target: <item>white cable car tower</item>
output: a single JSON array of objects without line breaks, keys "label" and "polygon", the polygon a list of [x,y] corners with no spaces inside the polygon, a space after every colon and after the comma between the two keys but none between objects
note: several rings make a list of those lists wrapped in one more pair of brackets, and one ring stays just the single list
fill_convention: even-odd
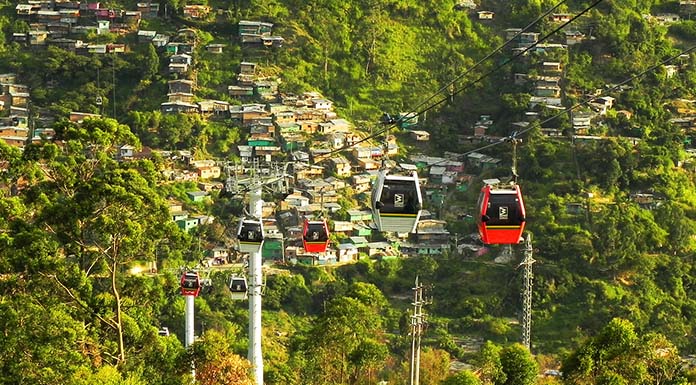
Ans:
[{"label": "white cable car tower", "polygon": [[[248,360],[251,362],[255,385],[263,385],[262,333],[261,319],[262,315],[262,291],[263,285],[262,252],[260,251],[250,252],[248,272],[249,326]],[[263,204],[262,195],[264,187],[270,187],[274,189],[281,189],[288,175],[286,170],[290,162],[273,168],[269,174],[261,176],[256,163],[250,177],[235,180],[235,186],[241,184],[247,186],[243,189],[248,192],[249,201],[248,208],[249,215],[262,221],[262,213]],[[228,184],[232,181],[228,177]]]}]

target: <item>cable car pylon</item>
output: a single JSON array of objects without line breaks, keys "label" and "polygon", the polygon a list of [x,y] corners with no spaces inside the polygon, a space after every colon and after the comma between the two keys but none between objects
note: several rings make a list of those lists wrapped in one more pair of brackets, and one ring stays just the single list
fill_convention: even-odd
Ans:
[{"label": "cable car pylon", "polygon": [[[249,334],[248,359],[251,363],[254,380],[256,385],[264,385],[263,374],[262,339],[262,289],[264,285],[262,267],[262,238],[260,242],[255,242],[249,251],[248,283],[247,285],[249,305]],[[258,170],[254,170],[251,177],[242,181],[228,179],[228,185],[238,186],[238,182],[246,182],[244,188],[248,195],[249,199],[248,212],[251,217],[258,219],[259,227],[262,232],[263,214],[263,204],[262,195],[264,187],[281,187],[288,174],[286,170],[290,163],[286,163],[269,175],[262,176]]]},{"label": "cable car pylon", "polygon": [[531,351],[531,335],[532,313],[533,276],[532,264],[536,262],[533,258],[533,250],[532,246],[531,235],[527,232],[525,240],[524,258],[518,267],[523,266],[523,284],[521,292],[522,306],[521,322],[522,330],[522,343],[527,349]]}]

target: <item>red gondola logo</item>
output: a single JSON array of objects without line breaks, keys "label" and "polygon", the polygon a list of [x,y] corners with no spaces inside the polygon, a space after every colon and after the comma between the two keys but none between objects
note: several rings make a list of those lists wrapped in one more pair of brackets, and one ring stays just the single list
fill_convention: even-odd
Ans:
[{"label": "red gondola logo", "polygon": [[502,220],[508,220],[508,207],[506,206],[502,206],[500,207],[499,208],[499,219]]}]

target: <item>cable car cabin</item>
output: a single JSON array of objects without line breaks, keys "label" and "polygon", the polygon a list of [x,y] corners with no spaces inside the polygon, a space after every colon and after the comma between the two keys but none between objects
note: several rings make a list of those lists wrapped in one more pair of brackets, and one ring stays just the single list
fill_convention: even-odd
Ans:
[{"label": "cable car cabin", "polygon": [[251,253],[260,252],[264,239],[263,226],[261,221],[250,219],[244,219],[240,222],[237,235],[241,252]]},{"label": "cable car cabin", "polygon": [[181,294],[185,296],[192,296],[197,297],[199,294],[202,286],[198,272],[190,271],[182,275],[180,284],[181,288]]},{"label": "cable car cabin", "polygon": [[408,232],[414,232],[421,214],[422,202],[422,197],[417,174],[414,170],[410,176],[404,175],[389,175],[386,170],[380,170],[372,192],[372,207],[373,219],[379,231]]},{"label": "cable car cabin", "polygon": [[305,219],[303,233],[303,246],[306,252],[313,253],[325,253],[329,243],[329,232],[326,220],[310,221]]},{"label": "cable car cabin", "polygon": [[486,185],[482,188],[478,204],[480,214],[478,217],[478,227],[481,238],[484,244],[515,244],[520,243],[525,226],[526,216],[525,209],[520,189],[518,185],[503,186]]},{"label": "cable car cabin", "polygon": [[247,294],[248,290],[247,281],[245,277],[243,277],[232,275],[230,278],[228,286],[231,293],[231,298],[234,300],[242,300],[247,298]]}]

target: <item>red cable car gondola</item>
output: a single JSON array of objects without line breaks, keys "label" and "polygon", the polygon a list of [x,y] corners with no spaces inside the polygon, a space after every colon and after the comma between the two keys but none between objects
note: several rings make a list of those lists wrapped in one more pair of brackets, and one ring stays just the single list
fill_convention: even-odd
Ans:
[{"label": "red cable car gondola", "polygon": [[202,286],[198,272],[192,271],[188,271],[182,275],[180,284],[181,288],[181,294],[185,296],[192,296],[197,297],[199,294]]},{"label": "red cable car gondola", "polygon": [[526,220],[526,214],[521,192],[518,184],[504,185],[494,185],[488,184],[482,188],[478,203],[479,214],[477,218],[479,233],[484,244],[516,244],[521,242]]},{"label": "red cable car gondola", "polygon": [[306,252],[315,253],[325,253],[329,243],[329,232],[326,220],[316,220],[314,221],[304,220],[303,239],[303,246]]}]

